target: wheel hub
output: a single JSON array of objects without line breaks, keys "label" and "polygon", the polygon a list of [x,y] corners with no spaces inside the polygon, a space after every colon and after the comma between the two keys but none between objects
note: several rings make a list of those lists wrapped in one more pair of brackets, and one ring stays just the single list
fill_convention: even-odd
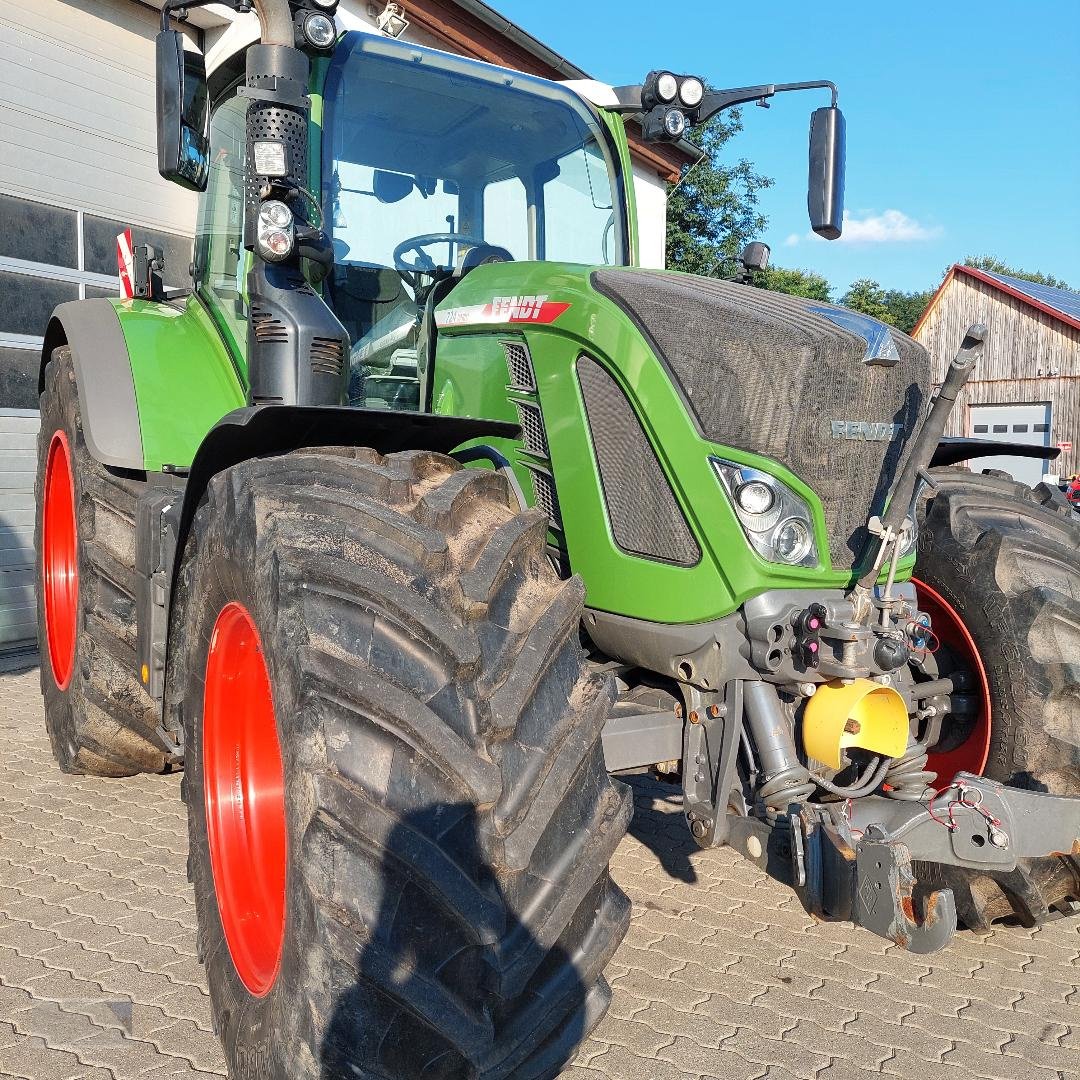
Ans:
[{"label": "wheel hub", "polygon": [[285,929],[286,839],[283,769],[269,676],[258,632],[251,615],[241,604],[232,601],[220,611],[213,630],[206,667],[203,730],[203,769],[208,839],[217,904],[230,954],[240,979],[254,996],[264,996],[272,987],[279,971]]},{"label": "wheel hub", "polygon": [[78,551],[74,480],[69,443],[65,431],[59,430],[52,435],[47,458],[43,491],[42,520],[42,584],[47,648],[54,678],[60,690],[65,690],[70,682],[74,666],[78,619]]}]

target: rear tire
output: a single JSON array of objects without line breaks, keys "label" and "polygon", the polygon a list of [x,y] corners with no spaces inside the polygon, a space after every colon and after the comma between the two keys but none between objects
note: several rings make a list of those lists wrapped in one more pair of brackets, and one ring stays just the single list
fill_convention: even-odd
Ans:
[{"label": "rear tire", "polygon": [[[201,957],[206,967],[216,1026],[235,1079],[540,1080],[557,1076],[607,1007],[610,991],[601,973],[629,923],[628,901],[608,875],[608,862],[633,812],[629,791],[606,774],[600,736],[613,697],[610,683],[588,672],[577,633],[584,598],[580,580],[558,581],[545,558],[546,517],[518,511],[503,478],[424,451],[381,457],[369,450],[325,449],[241,464],[212,479],[194,522],[177,585],[167,690],[167,715],[186,732],[185,793]],[[223,859],[208,839],[206,790],[227,791],[204,755],[204,722],[218,676],[207,665],[213,631],[230,605],[242,605],[257,628],[272,694],[283,779],[285,897],[278,972],[268,986],[240,974],[221,916],[237,916]],[[258,964],[239,967],[256,974],[273,969],[273,932]]]},{"label": "rear tire", "polygon": [[[1014,787],[1080,797],[1080,523],[1062,514],[1037,491],[1002,476],[968,474],[953,470],[934,470],[940,484],[923,511],[915,576],[946,600],[970,634],[983,665],[990,692],[989,741],[983,775]],[[1026,860],[1010,873],[984,873],[953,868],[933,868],[931,882],[954,888],[959,918],[970,928],[985,929],[1001,919],[1015,919],[1029,926],[1046,920],[1054,912],[1069,912],[1080,899],[1080,859],[1071,856]]]},{"label": "rear tire", "polygon": [[[155,734],[157,723],[154,704],[137,679],[135,601],[135,504],[143,483],[100,464],[89,454],[83,434],[77,388],[70,348],[56,348],[46,368],[38,448],[36,549],[37,555],[37,609],[41,680],[47,729],[56,761],[64,772],[116,776],[162,771],[173,761]],[[46,536],[46,519],[70,517],[69,553],[58,552],[57,537]],[[67,596],[50,590],[46,576],[69,579]],[[71,482],[48,484],[59,470],[67,470]]]}]

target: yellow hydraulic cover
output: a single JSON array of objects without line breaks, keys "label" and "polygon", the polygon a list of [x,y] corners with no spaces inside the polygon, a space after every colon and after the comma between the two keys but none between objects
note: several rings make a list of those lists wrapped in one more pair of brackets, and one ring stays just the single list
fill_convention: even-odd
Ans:
[{"label": "yellow hydraulic cover", "polygon": [[804,748],[808,755],[833,768],[841,768],[841,750],[855,747],[888,757],[898,757],[906,750],[909,733],[909,719],[906,701],[896,690],[867,679],[858,679],[849,684],[838,682],[821,685],[807,703],[803,717],[802,732]]}]

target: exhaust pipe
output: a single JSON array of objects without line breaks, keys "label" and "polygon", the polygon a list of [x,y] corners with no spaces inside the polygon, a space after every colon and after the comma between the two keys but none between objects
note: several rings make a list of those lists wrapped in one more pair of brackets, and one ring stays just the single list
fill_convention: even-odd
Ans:
[{"label": "exhaust pipe", "polygon": [[254,7],[260,23],[261,44],[268,45],[292,46],[294,42],[294,28],[288,0],[254,0]]}]

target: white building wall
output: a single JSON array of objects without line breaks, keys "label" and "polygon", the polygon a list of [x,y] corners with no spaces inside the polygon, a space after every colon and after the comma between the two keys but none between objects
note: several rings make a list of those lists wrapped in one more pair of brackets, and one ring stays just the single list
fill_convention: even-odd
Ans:
[{"label": "white building wall", "polygon": [[638,217],[640,265],[646,268],[663,269],[666,261],[666,230],[667,184],[654,170],[634,164],[633,175]]}]

